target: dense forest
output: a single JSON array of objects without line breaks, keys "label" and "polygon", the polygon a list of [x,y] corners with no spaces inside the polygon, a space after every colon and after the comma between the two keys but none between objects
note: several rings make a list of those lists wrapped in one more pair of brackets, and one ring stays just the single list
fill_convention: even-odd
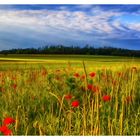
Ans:
[{"label": "dense forest", "polygon": [[74,46],[68,46],[58,45],[56,46],[47,46],[39,48],[36,49],[36,48],[17,49],[5,50],[0,51],[0,54],[8,55],[9,54],[73,54],[90,55],[108,55],[119,56],[123,56],[140,57],[140,50],[131,50],[119,48],[107,47],[96,48],[91,46],[87,45],[86,46],[81,48],[82,47]]}]

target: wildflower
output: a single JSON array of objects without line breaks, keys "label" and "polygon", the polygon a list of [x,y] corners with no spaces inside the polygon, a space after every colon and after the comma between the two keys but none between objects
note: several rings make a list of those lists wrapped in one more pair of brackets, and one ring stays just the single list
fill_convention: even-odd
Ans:
[{"label": "wildflower", "polygon": [[6,125],[9,125],[16,122],[15,121],[13,118],[9,117],[8,117],[6,118],[5,118],[3,122],[5,126]]},{"label": "wildflower", "polygon": [[81,76],[77,73],[75,73],[74,76],[75,77],[77,78]]},{"label": "wildflower", "polygon": [[65,95],[64,97],[67,101],[71,99],[72,97],[72,95]]},{"label": "wildflower", "polygon": [[99,87],[97,86],[93,86],[92,91],[95,92],[99,92]]},{"label": "wildflower", "polygon": [[4,133],[8,128],[8,127],[4,125],[0,127],[0,132]]},{"label": "wildflower", "polygon": [[82,74],[81,79],[85,79],[86,77],[87,76],[83,75]]},{"label": "wildflower", "polygon": [[6,136],[8,136],[12,134],[12,131],[9,129],[8,129],[2,133]]},{"label": "wildflower", "polygon": [[96,73],[94,72],[92,72],[89,74],[91,78],[95,77]]},{"label": "wildflower", "polygon": [[12,88],[16,89],[17,88],[17,84],[13,84],[12,87]]},{"label": "wildflower", "polygon": [[102,98],[104,102],[107,102],[111,100],[111,97],[108,95],[104,95],[103,98]]},{"label": "wildflower", "polygon": [[92,84],[88,84],[87,88],[89,89],[87,90],[92,90],[93,86]]},{"label": "wildflower", "polygon": [[99,92],[99,87],[97,86],[93,86],[92,84],[88,84],[87,88],[89,89],[87,90],[90,90],[94,92]]},{"label": "wildflower", "polygon": [[0,132],[4,134],[4,135],[8,135],[7,136],[12,134],[12,131],[6,126],[4,125],[0,127]]},{"label": "wildflower", "polygon": [[77,100],[73,101],[71,105],[73,106],[71,107],[75,107],[75,108],[79,106],[79,102],[80,101]]}]

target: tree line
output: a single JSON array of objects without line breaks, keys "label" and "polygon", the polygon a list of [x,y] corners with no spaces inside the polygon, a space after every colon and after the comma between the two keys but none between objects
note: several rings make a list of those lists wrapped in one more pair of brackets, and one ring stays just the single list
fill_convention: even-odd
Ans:
[{"label": "tree line", "polygon": [[140,50],[131,50],[119,48],[109,47],[105,47],[107,46],[103,47],[97,48],[87,45],[84,47],[75,46],[71,46],[67,47],[69,46],[57,45],[51,45],[53,46],[48,46],[37,48],[30,48],[22,49],[20,48],[16,49],[4,50],[0,51],[0,54],[8,55],[9,54],[70,54],[87,55],[104,55],[121,56],[127,56],[136,57],[140,57]]}]

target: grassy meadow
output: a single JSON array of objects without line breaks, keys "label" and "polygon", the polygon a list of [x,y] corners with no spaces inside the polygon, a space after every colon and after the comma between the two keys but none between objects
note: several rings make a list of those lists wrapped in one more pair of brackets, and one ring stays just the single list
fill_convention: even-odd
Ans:
[{"label": "grassy meadow", "polygon": [[54,135],[81,135],[79,136],[90,135],[98,136],[107,135],[140,135],[140,58],[134,58],[113,56],[65,55],[8,55],[6,56],[0,55],[0,135],[47,135],[45,136]]}]

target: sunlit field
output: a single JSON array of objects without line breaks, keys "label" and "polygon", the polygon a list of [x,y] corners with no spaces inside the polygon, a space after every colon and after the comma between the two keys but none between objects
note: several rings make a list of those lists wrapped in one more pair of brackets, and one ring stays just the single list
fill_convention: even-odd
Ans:
[{"label": "sunlit field", "polygon": [[92,56],[52,55],[34,55],[30,56],[26,55],[14,55],[2,56],[1,54],[0,59],[0,135],[47,135],[45,136],[54,135],[96,135],[140,135],[140,59],[136,58],[108,56]]}]

